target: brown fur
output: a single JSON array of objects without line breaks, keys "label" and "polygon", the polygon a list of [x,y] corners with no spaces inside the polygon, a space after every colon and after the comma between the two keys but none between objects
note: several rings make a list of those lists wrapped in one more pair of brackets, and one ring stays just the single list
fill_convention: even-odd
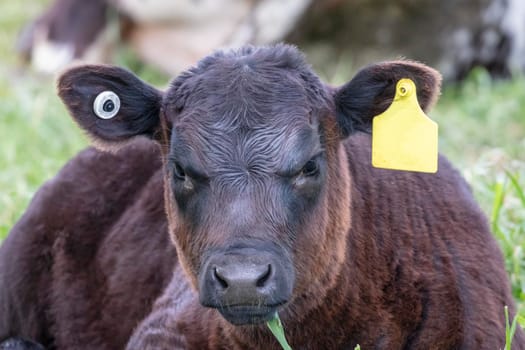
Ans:
[{"label": "brown fur", "polygon": [[[158,106],[158,93],[138,83],[130,86],[116,82],[110,74],[122,75],[119,81],[133,82],[126,72],[104,67],[73,68],[60,79],[59,92],[76,120],[93,136],[107,142],[122,142],[122,133],[134,140],[112,155],[91,148],[77,155],[50,183],[44,185],[0,249],[0,339],[16,336],[35,339],[49,348],[146,349],[279,349],[278,344],[263,323],[233,326],[214,308],[202,307],[203,274],[208,257],[241,244],[256,244],[263,252],[268,244],[275,244],[284,258],[291,257],[293,292],[278,310],[293,349],[353,349],[357,343],[364,349],[495,349],[503,346],[505,330],[503,308],[508,304],[514,316],[514,306],[500,251],[466,183],[445,158],[440,157],[437,175],[376,169],[370,165],[370,135],[355,130],[367,130],[372,116],[387,107],[399,77],[412,77],[418,86],[420,103],[425,110],[437,99],[440,79],[436,72],[423,65],[400,61],[369,66],[343,87],[329,91],[316,80],[295,50],[284,45],[272,48],[248,49],[236,54],[218,54],[202,61],[199,66],[177,78],[165,94],[157,116],[161,132],[148,121],[132,128],[124,122],[135,105],[141,111],[137,96],[148,96],[147,105]],[[216,149],[201,153],[200,144],[225,147],[242,135],[241,147],[251,143],[246,125],[264,122],[280,132],[257,155],[264,156],[275,143],[287,152],[300,154],[312,142],[320,142],[323,152],[317,176],[283,175],[285,186],[268,176],[281,152],[260,159],[249,177],[228,168],[235,160],[212,163],[237,151],[240,158],[252,148],[234,149],[222,156]],[[88,107],[100,89],[105,87],[107,74],[114,90],[132,99],[123,98],[123,113],[98,128]],[[195,151],[203,160],[194,162],[192,171],[205,172],[177,182],[175,164],[194,157]],[[320,124],[306,146],[285,132],[313,125]],[[226,89],[237,74],[246,74],[238,94]],[[183,151],[183,160],[174,148],[186,134],[193,148]],[[230,111],[229,101],[250,111],[246,114],[220,113],[220,108]],[[202,189],[213,188],[205,201],[193,202],[185,197],[198,196]],[[268,89],[253,89],[267,74],[273,75]],[[519,328],[512,345],[524,349],[525,337]],[[233,126],[232,118],[241,125],[226,139],[223,134]],[[300,197],[290,217],[286,202]],[[136,135],[159,139],[161,147]],[[220,182],[222,173],[238,175]],[[290,108],[289,96],[300,102]],[[257,80],[247,79],[260,68]],[[302,108],[311,115],[296,114]],[[292,157],[284,165],[297,161]]]}]

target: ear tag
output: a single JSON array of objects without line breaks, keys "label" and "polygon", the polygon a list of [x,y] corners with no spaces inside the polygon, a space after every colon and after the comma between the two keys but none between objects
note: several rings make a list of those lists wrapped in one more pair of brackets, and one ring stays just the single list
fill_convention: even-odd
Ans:
[{"label": "ear tag", "polygon": [[110,119],[116,116],[120,108],[120,99],[117,94],[112,91],[103,91],[97,95],[94,101],[93,106],[93,110],[96,116],[102,119]]},{"label": "ear tag", "polygon": [[379,168],[435,173],[438,167],[438,125],[427,116],[421,108],[417,100],[416,86],[411,79],[402,79],[397,82],[395,97],[388,109],[373,119],[372,132],[372,166]]}]

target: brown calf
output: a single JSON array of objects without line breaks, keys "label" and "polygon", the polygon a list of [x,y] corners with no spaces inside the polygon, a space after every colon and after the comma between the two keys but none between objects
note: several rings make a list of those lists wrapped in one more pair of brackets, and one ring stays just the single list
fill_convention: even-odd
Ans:
[{"label": "brown calf", "polygon": [[[0,340],[10,337],[30,338],[51,349],[279,349],[278,344],[263,323],[278,311],[293,349],[353,349],[357,343],[364,349],[499,349],[505,344],[504,305],[515,313],[501,254],[466,183],[442,156],[437,175],[375,169],[370,166],[370,124],[392,101],[396,82],[403,77],[415,80],[422,109],[430,108],[439,93],[439,73],[423,65],[403,60],[367,66],[346,85],[332,90],[319,81],[295,48],[282,45],[215,53],[175,79],[165,93],[152,88],[123,69],[106,66],[82,66],[69,70],[59,79],[59,93],[74,118],[100,146],[117,150],[112,154],[90,149],[79,154],[52,180],[44,185],[0,249]],[[525,340],[520,328],[512,344],[521,349]]]}]

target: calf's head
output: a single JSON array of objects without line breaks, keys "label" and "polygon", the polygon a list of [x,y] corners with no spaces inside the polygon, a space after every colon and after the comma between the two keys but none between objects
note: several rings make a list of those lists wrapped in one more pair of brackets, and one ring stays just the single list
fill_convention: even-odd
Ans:
[{"label": "calf's head", "polygon": [[162,92],[146,84],[126,70],[108,66],[84,66],[73,68],[63,74],[58,83],[59,93],[73,117],[100,147],[113,148],[134,137],[143,136],[157,141],[161,146],[165,167],[165,198],[172,239],[176,246],[181,264],[204,305],[216,309],[232,324],[251,324],[266,321],[278,310],[285,317],[298,317],[308,309],[317,307],[329,289],[335,286],[345,264],[349,229],[351,225],[349,166],[361,166],[348,164],[342,141],[354,131],[369,131],[372,117],[385,110],[392,101],[396,83],[400,78],[411,78],[417,83],[419,100],[424,110],[432,104],[439,90],[440,76],[428,67],[408,61],[385,62],[364,68],[350,82],[339,88],[326,87],[315,75],[295,48],[284,45],[259,48],[248,47],[236,51],[218,52],[200,61],[197,66],[181,74]]}]

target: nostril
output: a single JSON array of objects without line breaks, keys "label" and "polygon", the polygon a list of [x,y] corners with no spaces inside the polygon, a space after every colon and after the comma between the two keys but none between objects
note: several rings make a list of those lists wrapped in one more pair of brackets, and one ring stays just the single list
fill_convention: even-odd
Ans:
[{"label": "nostril", "polygon": [[223,289],[227,289],[228,288],[228,284],[224,277],[222,276],[221,275],[216,266],[213,270],[213,275],[216,280]]},{"label": "nostril", "polygon": [[264,287],[267,281],[268,281],[272,274],[272,268],[271,264],[268,264],[266,271],[264,272],[262,276],[260,276],[256,282],[256,287],[260,288]]}]

